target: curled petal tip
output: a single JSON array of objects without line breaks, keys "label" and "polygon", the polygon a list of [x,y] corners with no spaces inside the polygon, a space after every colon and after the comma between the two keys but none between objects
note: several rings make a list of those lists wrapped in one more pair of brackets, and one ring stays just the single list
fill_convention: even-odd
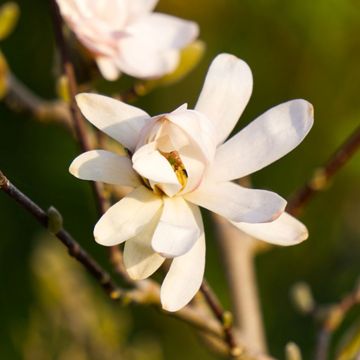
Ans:
[{"label": "curled petal tip", "polygon": [[271,220],[271,222],[275,220],[281,216],[281,215],[284,211],[285,210],[280,210],[274,214],[273,215],[271,218],[270,222]]},{"label": "curled petal tip", "polygon": [[298,242],[300,243],[308,239],[309,235],[307,228],[304,225],[304,229],[303,232],[299,235]]},{"label": "curled petal tip", "polygon": [[310,117],[313,118],[314,116],[314,108],[312,104],[308,102],[308,112]]},{"label": "curled petal tip", "polygon": [[74,165],[72,161],[71,165],[70,165],[68,170],[70,174],[76,177],[77,177],[78,171],[77,173],[77,169]]},{"label": "curled petal tip", "polygon": [[175,312],[179,310],[180,310],[180,308],[174,307],[173,307],[165,302],[161,302],[162,306],[162,309],[168,312]]}]

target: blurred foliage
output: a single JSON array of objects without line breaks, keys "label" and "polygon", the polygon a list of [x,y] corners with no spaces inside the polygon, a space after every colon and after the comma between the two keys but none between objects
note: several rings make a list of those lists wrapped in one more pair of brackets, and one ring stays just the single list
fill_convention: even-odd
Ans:
[{"label": "blurred foliage", "polygon": [[36,299],[36,305],[30,310],[29,321],[25,329],[20,330],[24,337],[24,341],[21,345],[24,360],[48,360],[52,359],[67,360],[109,360],[118,359],[141,360],[159,360],[163,359],[159,345],[150,337],[144,337],[138,335],[130,341],[126,341],[132,326],[130,318],[126,311],[111,303],[104,297],[94,291],[87,275],[80,266],[72,259],[64,254],[62,247],[47,236],[40,236],[31,259],[31,269],[34,276]]},{"label": "blurred foliage", "polygon": [[[217,53],[227,51],[248,61],[254,73],[254,92],[237,130],[270,107],[293,98],[305,98],[315,105],[315,126],[303,144],[283,159],[253,176],[254,187],[273,189],[285,197],[305,181],[315,167],[322,163],[359,123],[360,115],[359,91],[360,77],[360,15],[358,2],[354,0],[199,0],[195,3],[178,0],[160,0],[158,10],[197,21],[201,26],[201,39],[206,43],[206,52],[200,66],[182,81],[152,92],[135,104],[152,114],[167,112],[186,102],[194,104],[201,88],[209,63]],[[37,241],[38,225],[12,201],[0,194],[1,233],[0,252],[0,317],[1,321],[0,359],[24,359],[24,354],[44,348],[55,352],[59,359],[66,349],[59,349],[67,340],[68,351],[86,351],[88,348],[71,350],[76,345],[70,340],[75,336],[83,336],[70,331],[74,321],[80,322],[85,336],[97,337],[95,346],[104,346],[106,329],[99,327],[100,334],[84,328],[89,320],[93,325],[114,315],[113,332],[108,341],[116,341],[115,351],[125,351],[121,346],[136,339],[144,346],[141,335],[150,340],[155,352],[165,359],[215,359],[201,345],[187,326],[149,309],[140,308],[114,309],[101,300],[102,294],[92,283],[83,286],[81,293],[91,293],[91,299],[84,299],[80,293],[73,291],[74,298],[67,297],[53,306],[49,303],[49,296],[55,296],[53,287],[70,286],[80,275],[70,275],[63,269],[64,275],[51,277],[49,289],[34,266],[34,258],[45,245]],[[270,351],[276,358],[283,359],[285,344],[294,340],[301,348],[304,359],[312,358],[316,333],[311,318],[302,316],[294,310],[289,295],[290,289],[295,282],[304,281],[310,285],[319,304],[336,302],[353,287],[359,273],[360,241],[360,158],[358,154],[335,179],[329,188],[318,196],[307,208],[303,218],[309,229],[310,237],[304,244],[290,248],[275,248],[257,257],[258,280]],[[106,264],[106,250],[93,242],[92,229],[97,217],[89,185],[71,177],[66,170],[78,151],[74,141],[62,127],[37,123],[30,116],[13,114],[0,104],[0,168],[22,189],[46,208],[53,204],[64,216],[65,225],[84,247],[100,261]],[[22,0],[17,2],[21,10],[21,18],[13,34],[0,44],[12,71],[32,89],[45,98],[54,98],[56,90],[56,63],[48,4],[40,0]],[[229,301],[212,224],[207,220],[207,277],[228,307]],[[357,314],[352,312],[337,334],[331,357],[335,356],[336,344],[351,326]],[[76,300],[78,305],[71,319],[62,315]],[[105,91],[113,91],[120,84],[103,84]],[[83,314],[82,309],[95,305],[96,313]],[[46,269],[50,265],[44,258],[37,266]],[[120,82],[128,86],[132,81],[124,78]],[[63,250],[64,262],[67,255]]]},{"label": "blurred foliage", "polygon": [[350,328],[344,336],[344,338],[340,347],[338,351],[337,358],[337,360],[357,360],[358,357],[360,353],[360,323],[356,323],[353,327]]},{"label": "blurred foliage", "polygon": [[0,9],[0,40],[2,40],[9,36],[14,29],[17,23],[19,16],[20,12],[19,7],[16,2],[7,2],[1,6]]},{"label": "blurred foliage", "polygon": [[8,88],[8,66],[5,58],[1,51],[0,52],[0,101],[6,95]]}]

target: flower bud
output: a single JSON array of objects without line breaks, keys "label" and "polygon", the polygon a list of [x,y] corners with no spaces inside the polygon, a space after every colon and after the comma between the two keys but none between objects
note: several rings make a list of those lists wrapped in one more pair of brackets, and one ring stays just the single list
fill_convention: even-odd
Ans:
[{"label": "flower bud", "polygon": [[301,350],[297,344],[293,342],[288,342],[285,349],[285,354],[286,360],[302,360]]},{"label": "flower bud", "polygon": [[56,90],[58,97],[67,103],[70,103],[71,96],[69,92],[69,85],[67,77],[63,75],[58,78],[56,86]]},{"label": "flower bud", "polygon": [[291,297],[298,311],[304,314],[307,314],[314,310],[315,306],[315,302],[310,288],[308,284],[304,282],[299,282],[294,285],[291,290]]},{"label": "flower bud", "polygon": [[47,227],[49,231],[53,234],[56,234],[62,229],[63,225],[63,220],[62,216],[59,212],[55,207],[51,206],[47,211],[48,218],[48,222]]}]

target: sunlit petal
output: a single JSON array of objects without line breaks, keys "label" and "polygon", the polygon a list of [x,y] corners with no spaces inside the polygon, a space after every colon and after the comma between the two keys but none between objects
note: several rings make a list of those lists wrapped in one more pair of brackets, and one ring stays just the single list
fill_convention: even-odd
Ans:
[{"label": "sunlit petal", "polygon": [[195,218],[191,205],[185,201],[182,197],[176,197],[174,198],[164,198],[164,205],[161,217],[152,239],[152,246],[155,251],[166,257],[175,257],[183,255],[191,249],[199,237],[201,231]]},{"label": "sunlit petal", "polygon": [[213,61],[208,71],[204,85],[197,103],[194,109],[204,114],[211,120],[216,130],[217,144],[223,142],[230,134],[244,110],[251,96],[253,83],[251,70],[245,62],[232,55],[226,54],[219,54]]},{"label": "sunlit petal", "polygon": [[203,279],[205,266],[205,252],[206,248],[205,243],[205,237],[200,210],[195,206],[191,207],[201,232],[199,239],[195,243],[191,250],[184,255],[174,258],[167,274],[161,286],[161,302],[164,309],[172,312],[176,311],[187,305],[197,292],[201,285]]},{"label": "sunlit petal", "polygon": [[162,205],[162,201],[160,197],[156,195],[145,187],[141,186],[136,189],[124,198],[111,207],[99,220],[94,229],[94,235],[95,239],[100,245],[111,246],[119,244],[138,235],[151,220]]},{"label": "sunlit petal", "polygon": [[98,181],[111,184],[134,187],[141,185],[139,177],[132,168],[131,160],[126,156],[121,156],[111,152],[103,150],[92,150],[79,155],[72,163],[69,169],[70,173],[80,179]]}]

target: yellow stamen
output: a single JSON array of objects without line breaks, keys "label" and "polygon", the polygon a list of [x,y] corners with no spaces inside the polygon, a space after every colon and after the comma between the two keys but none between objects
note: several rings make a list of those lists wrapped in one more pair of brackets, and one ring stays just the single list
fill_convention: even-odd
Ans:
[{"label": "yellow stamen", "polygon": [[161,153],[168,161],[172,167],[176,175],[179,182],[182,186],[181,190],[184,189],[187,183],[188,174],[187,173],[184,165],[177,151],[173,151],[168,153],[161,152]]}]

